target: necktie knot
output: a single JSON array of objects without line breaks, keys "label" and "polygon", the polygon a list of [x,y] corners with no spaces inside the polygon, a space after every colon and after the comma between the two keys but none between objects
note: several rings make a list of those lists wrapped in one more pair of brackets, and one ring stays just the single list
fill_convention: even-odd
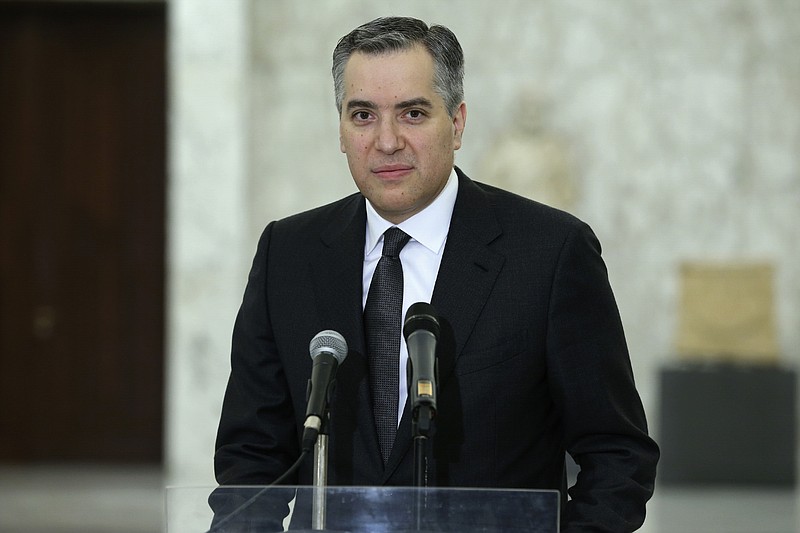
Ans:
[{"label": "necktie knot", "polygon": [[393,258],[399,257],[399,254],[402,249],[410,240],[410,236],[397,227],[390,227],[384,234],[384,242],[382,251],[382,255]]}]

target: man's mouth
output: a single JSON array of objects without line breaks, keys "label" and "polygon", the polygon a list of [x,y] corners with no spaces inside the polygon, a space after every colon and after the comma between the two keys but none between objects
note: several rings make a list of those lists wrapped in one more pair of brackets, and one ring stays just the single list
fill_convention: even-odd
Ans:
[{"label": "man's mouth", "polygon": [[384,178],[397,178],[405,176],[413,170],[413,166],[405,164],[389,164],[387,165],[383,165],[373,168],[372,173]]}]

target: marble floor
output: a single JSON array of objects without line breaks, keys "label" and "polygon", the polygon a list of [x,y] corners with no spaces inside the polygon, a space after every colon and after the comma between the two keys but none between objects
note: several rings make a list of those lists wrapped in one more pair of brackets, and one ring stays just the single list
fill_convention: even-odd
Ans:
[{"label": "marble floor", "polygon": [[[156,468],[62,467],[34,467],[0,466],[0,533],[157,533],[165,531],[164,509],[165,503],[163,474]],[[641,532],[646,533],[792,533],[800,531],[800,492],[793,490],[726,487],[688,488],[666,487],[660,489],[648,507],[648,518]]]}]

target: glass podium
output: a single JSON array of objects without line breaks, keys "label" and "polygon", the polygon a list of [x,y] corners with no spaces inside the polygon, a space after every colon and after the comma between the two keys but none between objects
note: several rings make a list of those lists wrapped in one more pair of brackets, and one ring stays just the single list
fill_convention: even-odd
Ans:
[{"label": "glass podium", "polygon": [[289,531],[322,531],[360,533],[404,532],[511,533],[555,533],[559,532],[560,496],[559,491],[454,488],[376,487],[290,487],[227,486],[223,487],[167,487],[166,492],[166,533],[265,533]]}]

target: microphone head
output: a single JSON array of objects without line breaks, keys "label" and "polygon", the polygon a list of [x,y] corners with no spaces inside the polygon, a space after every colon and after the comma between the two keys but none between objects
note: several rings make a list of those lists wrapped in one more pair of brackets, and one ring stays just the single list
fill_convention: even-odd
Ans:
[{"label": "microphone head", "polygon": [[309,347],[311,359],[314,359],[324,352],[331,353],[336,359],[339,365],[343,362],[347,355],[348,351],[348,346],[343,336],[338,332],[331,330],[325,330],[320,332],[312,338]]},{"label": "microphone head", "polygon": [[440,327],[436,312],[433,307],[428,303],[422,302],[418,302],[411,305],[407,310],[404,323],[403,334],[407,340],[409,335],[414,332],[420,329],[431,332],[438,340]]}]

